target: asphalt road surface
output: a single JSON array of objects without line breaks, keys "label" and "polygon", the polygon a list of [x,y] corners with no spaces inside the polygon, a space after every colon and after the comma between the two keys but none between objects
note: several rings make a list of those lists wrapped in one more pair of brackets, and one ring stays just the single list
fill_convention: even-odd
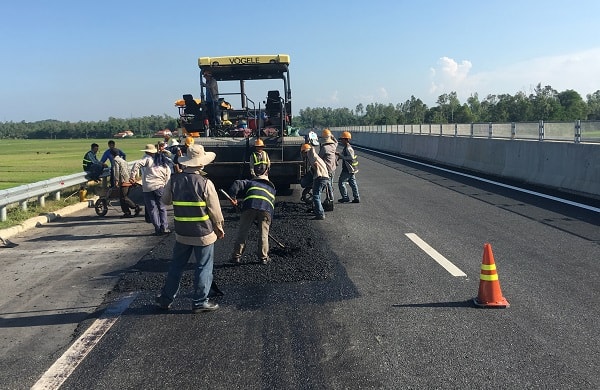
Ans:
[{"label": "asphalt road surface", "polygon": [[[599,294],[600,224],[599,213],[407,163],[359,153],[361,166],[358,175],[361,204],[337,204],[324,221],[314,221],[299,202],[299,191],[279,198],[272,233],[286,248],[271,243],[271,264],[261,265],[254,253],[256,235],[251,235],[243,265],[235,267],[227,264],[239,216],[226,206],[226,238],[216,243],[215,280],[225,295],[215,298],[221,309],[212,313],[190,314],[191,271],[187,271],[173,309],[164,313],[152,304],[167,271],[174,236],[151,237],[152,227],[141,219],[121,220],[114,209],[101,219],[88,209],[11,238],[19,247],[0,250],[3,292],[0,302],[2,330],[0,388],[23,389],[49,382],[63,375],[62,389],[401,389],[596,389],[600,381]],[[471,301],[477,296],[484,243],[492,246],[502,292],[511,306],[505,309],[478,309]],[[103,338],[85,339],[86,353],[68,375],[57,371],[44,375],[90,329],[104,323]],[[453,276],[449,263],[466,276]],[[415,243],[416,237],[427,244],[427,251]]]}]

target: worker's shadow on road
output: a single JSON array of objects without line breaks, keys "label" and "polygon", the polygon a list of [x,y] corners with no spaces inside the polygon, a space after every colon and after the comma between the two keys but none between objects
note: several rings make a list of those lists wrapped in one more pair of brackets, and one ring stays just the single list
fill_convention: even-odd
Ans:
[{"label": "worker's shadow on road", "polygon": [[[59,308],[61,309],[47,310],[45,312],[52,312],[51,314],[45,313],[42,311],[35,311],[4,313],[0,313],[0,328],[27,328],[31,327],[55,325],[68,324],[78,324],[95,313],[85,312],[87,311],[74,311],[66,313],[56,313],[56,311],[73,310],[83,308]],[[92,309],[96,307],[85,307],[88,309]],[[6,316],[10,316],[10,318],[6,318]]]}]

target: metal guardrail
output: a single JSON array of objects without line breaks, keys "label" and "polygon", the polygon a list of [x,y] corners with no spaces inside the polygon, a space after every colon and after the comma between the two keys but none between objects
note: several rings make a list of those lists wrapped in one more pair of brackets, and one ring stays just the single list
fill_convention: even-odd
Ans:
[{"label": "metal guardrail", "polygon": [[6,221],[7,217],[7,207],[18,202],[23,210],[27,210],[27,202],[31,199],[36,198],[42,208],[45,204],[45,198],[49,195],[53,195],[55,200],[59,200],[61,191],[65,189],[87,183],[88,181],[85,177],[87,173],[83,172],[75,174],[49,179],[34,183],[19,186],[0,191],[0,221]]},{"label": "metal guardrail", "polygon": [[[0,191],[0,221],[7,221],[7,210],[9,206],[18,203],[22,210],[26,210],[28,201],[37,198],[38,204],[43,208],[45,204],[45,198],[48,196],[53,196],[55,200],[60,200],[61,191],[65,190],[71,187],[80,186],[90,181],[85,176],[89,173],[83,172],[70,175],[53,178],[38,182],[19,186]],[[128,162],[130,170],[137,160]],[[104,185],[104,174],[102,176]]]},{"label": "metal guardrail", "polygon": [[346,130],[356,132],[425,135],[499,139],[550,141],[581,143],[600,143],[600,121],[584,121],[578,120],[573,122],[552,122],[548,121],[526,122],[498,123],[436,124],[409,124],[387,125],[361,126],[331,127],[331,131],[342,131]]}]

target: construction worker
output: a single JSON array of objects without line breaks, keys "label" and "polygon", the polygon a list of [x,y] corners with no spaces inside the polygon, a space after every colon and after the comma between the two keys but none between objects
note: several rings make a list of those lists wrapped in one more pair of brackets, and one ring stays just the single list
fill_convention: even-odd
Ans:
[{"label": "construction worker", "polygon": [[314,220],[323,220],[325,219],[323,206],[321,202],[321,192],[325,190],[329,183],[329,176],[326,164],[317,154],[314,149],[310,144],[306,143],[301,146],[301,152],[307,159],[308,164],[313,174],[313,184],[312,188]]},{"label": "construction worker", "polygon": [[216,156],[214,152],[205,152],[203,145],[196,144],[189,146],[186,155],[181,157],[179,161],[184,167],[184,172],[172,176],[166,186],[162,199],[165,204],[173,204],[174,222],[176,235],[171,264],[164,284],[160,294],[155,299],[159,307],[164,310],[168,310],[179,290],[180,282],[186,266],[193,251],[196,260],[192,312],[196,313],[216,310],[219,306],[208,299],[211,286],[213,281],[214,243],[224,237],[224,221],[217,192],[212,181],[207,178],[203,168],[214,160]]},{"label": "construction worker", "polygon": [[91,149],[84,155],[82,163],[83,167],[83,170],[87,173],[86,178],[89,178],[91,180],[98,181],[100,180],[100,176],[103,172],[105,167],[108,167],[108,164],[100,162],[97,157],[97,153],[99,149],[99,145],[96,143],[91,143]]},{"label": "construction worker", "polygon": [[333,179],[335,172],[337,168],[337,162],[336,151],[338,144],[338,142],[328,128],[326,128],[322,131],[321,138],[322,140],[318,154],[325,163],[327,167],[330,180],[328,187],[328,193],[331,201],[333,201]]},{"label": "construction worker", "polygon": [[[119,154],[119,150],[115,148],[110,149],[112,159],[112,167],[114,175],[114,187],[119,190],[120,206],[123,212],[122,218],[132,218],[135,214],[135,216],[139,215],[141,208],[128,197],[130,187],[133,185],[130,179],[130,171],[127,163]],[[135,211],[134,215],[131,214],[131,210]]]},{"label": "construction worker", "polygon": [[216,80],[210,71],[204,71],[203,75],[205,79],[206,93],[205,101],[206,101],[210,123],[211,126],[216,126],[221,124],[221,118],[220,111],[218,103],[219,99],[219,93],[218,84]]},{"label": "construction worker", "polygon": [[251,177],[253,178],[258,176],[267,175],[271,165],[270,160],[268,155],[264,149],[264,143],[262,139],[258,138],[255,142],[254,147],[255,151],[251,153],[249,164]]},{"label": "construction worker", "polygon": [[347,131],[344,131],[339,138],[344,147],[341,153],[336,152],[336,154],[341,161],[342,159],[342,169],[338,181],[338,185],[341,198],[337,202],[344,203],[350,202],[347,190],[345,186],[345,181],[349,184],[353,194],[353,198],[352,203],[360,203],[359,193],[355,175],[358,171],[358,161],[353,149],[350,144],[351,137],[351,133]]},{"label": "construction worker", "polygon": [[239,230],[238,234],[231,257],[230,262],[234,264],[240,264],[245,249],[247,237],[252,224],[256,221],[260,230],[258,248],[258,254],[261,260],[262,264],[267,264],[270,260],[268,255],[269,249],[269,231],[271,222],[273,217],[275,197],[276,192],[274,184],[270,181],[267,175],[260,175],[248,180],[236,180],[232,185],[228,193],[232,204],[237,208],[238,202],[238,196],[243,199]]}]

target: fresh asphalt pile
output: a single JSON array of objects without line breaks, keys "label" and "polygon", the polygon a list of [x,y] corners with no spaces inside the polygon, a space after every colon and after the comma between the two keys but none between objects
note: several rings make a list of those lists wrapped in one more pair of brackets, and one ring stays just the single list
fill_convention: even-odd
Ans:
[{"label": "fresh asphalt pile", "polygon": [[[228,286],[258,285],[270,283],[286,283],[308,281],[322,281],[331,278],[335,272],[337,260],[320,238],[318,230],[313,228],[316,221],[311,221],[313,214],[306,212],[307,206],[303,204],[285,201],[280,201],[275,203],[275,214],[271,226],[270,233],[283,247],[277,244],[274,240],[270,240],[270,254],[271,262],[265,265],[261,263],[257,254],[258,242],[258,226],[253,226],[250,231],[241,265],[230,264],[229,259],[239,227],[240,214],[232,206],[222,206],[225,221],[225,238],[215,243],[214,283],[226,294]],[[138,263],[125,273],[115,287],[115,292],[142,291],[152,290],[158,292],[162,286],[170,263],[175,237],[174,233],[165,237],[153,250],[142,257]],[[194,275],[192,258],[185,271],[181,283],[182,294],[191,291]]]}]

